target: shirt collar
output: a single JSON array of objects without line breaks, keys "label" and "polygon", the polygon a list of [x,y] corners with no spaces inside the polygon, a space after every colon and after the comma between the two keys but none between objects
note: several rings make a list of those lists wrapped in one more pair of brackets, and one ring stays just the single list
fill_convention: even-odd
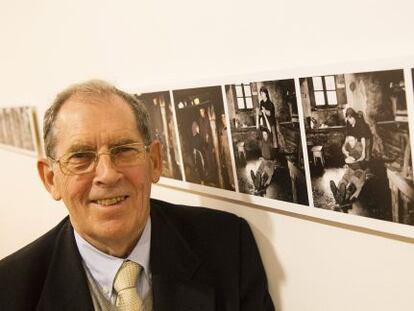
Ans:
[{"label": "shirt collar", "polygon": [[151,277],[149,263],[150,250],[151,232],[151,220],[149,216],[140,238],[136,245],[126,259],[125,259],[109,255],[100,251],[84,239],[74,230],[75,240],[81,256],[86,266],[92,275],[94,279],[102,289],[107,296],[111,296],[114,279],[123,262],[126,260],[134,261],[143,267],[143,272],[149,281]]}]

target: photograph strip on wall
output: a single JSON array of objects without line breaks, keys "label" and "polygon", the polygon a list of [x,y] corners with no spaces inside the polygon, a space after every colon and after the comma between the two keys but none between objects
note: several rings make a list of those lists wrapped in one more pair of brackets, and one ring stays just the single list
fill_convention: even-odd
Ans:
[{"label": "photograph strip on wall", "polygon": [[0,145],[2,148],[36,157],[40,156],[41,152],[39,132],[35,107],[31,106],[21,106],[19,107],[12,107],[0,108]]},{"label": "photograph strip on wall", "polygon": [[164,170],[160,185],[212,195],[219,198],[242,202],[248,205],[257,206],[304,215],[395,234],[414,237],[414,190],[412,160],[412,137],[409,120],[413,118],[413,87],[412,76],[414,69],[400,69],[396,66],[382,70],[367,70],[342,73],[338,70],[323,70],[304,75],[297,71],[290,79],[286,74],[280,79],[274,79],[268,74],[261,79],[235,79],[214,85],[188,88],[178,88],[168,92],[142,93],[138,97],[148,108],[153,124],[153,135],[162,143]]}]

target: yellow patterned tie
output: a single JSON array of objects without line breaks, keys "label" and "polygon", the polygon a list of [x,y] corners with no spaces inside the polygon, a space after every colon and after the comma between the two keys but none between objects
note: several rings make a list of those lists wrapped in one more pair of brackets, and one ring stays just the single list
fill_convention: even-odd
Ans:
[{"label": "yellow patterned tie", "polygon": [[115,305],[117,306],[119,311],[138,311],[142,310],[142,299],[138,295],[137,291],[136,286],[137,279],[142,269],[140,265],[134,262],[130,261],[125,261],[122,265],[117,274],[115,278],[114,284],[114,288],[117,294]]}]

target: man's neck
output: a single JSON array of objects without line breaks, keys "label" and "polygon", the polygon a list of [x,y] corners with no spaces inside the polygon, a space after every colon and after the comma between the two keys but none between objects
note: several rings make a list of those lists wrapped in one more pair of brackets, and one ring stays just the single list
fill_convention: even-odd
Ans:
[{"label": "man's neck", "polygon": [[75,229],[78,234],[86,241],[100,251],[111,256],[122,258],[126,258],[131,252],[137,244],[140,239],[145,226],[139,230],[137,236],[127,239],[115,239],[107,240],[103,241],[98,239],[95,239],[85,234],[80,233]]}]

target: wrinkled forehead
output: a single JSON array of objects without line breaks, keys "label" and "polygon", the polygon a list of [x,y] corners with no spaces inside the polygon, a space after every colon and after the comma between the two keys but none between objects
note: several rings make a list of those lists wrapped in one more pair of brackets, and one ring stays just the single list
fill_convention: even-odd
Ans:
[{"label": "wrinkled forehead", "polygon": [[61,150],[65,150],[74,145],[87,145],[98,148],[103,145],[109,145],[118,144],[122,142],[128,143],[133,142],[142,142],[142,137],[139,132],[134,114],[131,107],[121,98],[112,94],[111,96],[93,96],[83,97],[75,96],[68,99],[61,108],[57,117],[54,129],[54,133],[56,141],[56,151]]}]

